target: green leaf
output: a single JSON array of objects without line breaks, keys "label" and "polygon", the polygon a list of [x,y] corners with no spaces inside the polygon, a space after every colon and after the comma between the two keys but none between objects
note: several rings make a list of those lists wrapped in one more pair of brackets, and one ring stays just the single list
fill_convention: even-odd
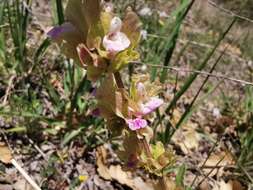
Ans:
[{"label": "green leaf", "polygon": [[165,151],[163,144],[160,142],[158,142],[154,145],[152,145],[152,155],[155,160],[159,158],[158,157],[162,155]]},{"label": "green leaf", "polygon": [[72,140],[76,137],[82,132],[83,128],[78,128],[80,129],[74,130],[66,134],[62,142],[61,143],[61,147],[64,147],[66,145]]},{"label": "green leaf", "polygon": [[63,9],[62,0],[56,0],[57,15],[58,19],[58,23],[59,25],[63,24],[64,20],[64,13]]},{"label": "green leaf", "polygon": [[180,187],[183,187],[184,185],[184,178],[186,170],[186,167],[184,163],[183,165],[179,167],[176,177],[176,185]]},{"label": "green leaf", "polygon": [[111,64],[110,65],[108,69],[110,72],[114,72],[118,71],[124,67],[129,64],[129,62],[139,59],[139,53],[137,51],[133,50],[130,48],[128,48],[128,49],[121,52],[117,54],[115,58],[113,59]]},{"label": "green leaf", "polygon": [[[189,4],[189,0],[182,0],[180,5],[179,10],[176,15],[176,19],[174,28],[171,35],[169,37],[164,49],[165,54],[164,65],[165,67],[169,65],[172,55],[176,46],[176,44],[179,34],[181,25],[183,22],[183,21],[187,14],[194,2],[194,0],[192,0]],[[165,82],[167,75],[167,70],[168,69],[164,68],[161,74],[160,80],[163,84]],[[163,52],[162,54],[164,54]]]}]

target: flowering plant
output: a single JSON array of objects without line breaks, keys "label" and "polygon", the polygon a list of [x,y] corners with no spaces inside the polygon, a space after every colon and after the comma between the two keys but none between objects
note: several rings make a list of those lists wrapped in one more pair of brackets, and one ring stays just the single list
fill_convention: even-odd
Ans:
[{"label": "flowering plant", "polygon": [[161,106],[165,102],[158,96],[163,86],[158,82],[149,83],[149,76],[145,75],[133,75],[128,91],[124,86],[119,71],[130,62],[139,58],[139,53],[135,50],[140,39],[140,21],[137,15],[129,8],[123,20],[113,14],[111,9],[102,5],[99,0],[69,0],[65,13],[66,17],[66,22],[59,26],[53,28],[47,33],[50,38],[61,46],[66,56],[73,59],[87,70],[88,79],[96,82],[99,78],[100,84],[94,93],[97,101],[97,107],[94,113],[105,118],[108,127],[112,134],[122,136],[123,140],[123,145],[118,152],[120,158],[125,161],[127,167],[131,169],[139,167],[145,168],[150,172],[160,176],[164,168],[174,163],[173,153],[165,149],[162,143],[158,142],[154,144],[149,144],[153,136],[153,131],[149,124],[149,120],[152,116],[152,113]]},{"label": "flowering plant", "polygon": [[140,39],[140,22],[136,14],[129,9],[127,12],[123,21],[118,17],[114,15],[110,9],[102,7],[99,0],[88,0],[84,1],[80,0],[70,0],[66,8],[65,14],[66,16],[66,22],[59,26],[53,28],[48,32],[48,36],[54,41],[61,45],[64,53],[68,57],[73,59],[83,67],[87,69],[87,74],[89,79],[94,81],[100,78],[103,73],[113,73],[118,71],[131,61],[138,59],[140,55],[135,50],[136,47]]}]

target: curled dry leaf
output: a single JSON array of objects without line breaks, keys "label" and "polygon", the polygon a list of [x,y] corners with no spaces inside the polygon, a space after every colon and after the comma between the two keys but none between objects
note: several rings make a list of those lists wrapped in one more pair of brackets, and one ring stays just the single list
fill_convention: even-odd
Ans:
[{"label": "curled dry leaf", "polygon": [[144,181],[142,178],[134,176],[133,175],[131,172],[124,171],[120,165],[112,165],[108,166],[107,163],[106,159],[107,157],[107,152],[104,146],[99,146],[96,153],[97,163],[98,168],[97,170],[100,176],[105,179],[108,180],[114,180],[118,182],[123,185],[125,185],[133,189],[134,190],[144,190],[142,189],[149,190],[153,190],[151,183],[144,182]]},{"label": "curled dry leaf", "polygon": [[10,164],[11,162],[12,157],[11,152],[7,146],[3,145],[4,144],[0,142],[0,161],[6,164]]},{"label": "curled dry leaf", "polygon": [[[182,151],[186,154],[193,150],[197,150],[199,147],[199,143],[201,139],[200,135],[199,134],[196,129],[197,129],[197,124],[190,122],[192,121],[187,121],[180,129],[178,129],[172,139],[175,143],[179,145]],[[181,117],[181,113],[177,110],[175,110],[172,117],[171,121],[174,126],[175,126]]]},{"label": "curled dry leaf", "polygon": [[215,190],[233,190],[232,184],[228,183],[227,183],[222,180],[223,181],[221,181],[212,189]]},{"label": "curled dry leaf", "polygon": [[162,178],[156,182],[154,184],[154,189],[157,190],[183,190],[183,188],[182,187],[178,187],[175,183],[174,181],[167,177],[164,177]]},{"label": "curled dry leaf", "polygon": [[224,167],[222,166],[233,165],[234,163],[234,161],[232,155],[228,152],[217,152],[219,153],[214,153],[210,156],[205,165],[205,166],[212,167],[220,166],[216,168],[218,169],[204,169],[204,172],[210,176],[212,176],[211,177],[215,175],[220,176],[222,176]]},{"label": "curled dry leaf", "polygon": [[98,165],[97,171],[101,177],[107,180],[112,180],[112,178],[109,172],[109,170],[107,166],[106,159],[107,153],[105,148],[103,147],[105,146],[101,146],[97,148],[96,155],[96,161],[97,167]]},{"label": "curled dry leaf", "polygon": [[226,183],[226,182],[222,180],[218,182],[217,183],[214,187],[213,190],[245,190],[245,189],[239,181],[235,180],[231,180]]}]

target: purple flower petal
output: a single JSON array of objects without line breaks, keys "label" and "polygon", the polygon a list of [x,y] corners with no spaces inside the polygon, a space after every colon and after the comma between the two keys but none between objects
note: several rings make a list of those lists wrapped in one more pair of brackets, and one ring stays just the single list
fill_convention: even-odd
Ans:
[{"label": "purple flower petal", "polygon": [[140,128],[145,128],[147,125],[147,121],[143,119],[139,118],[135,118],[137,119],[127,119],[126,121],[128,125],[129,128],[134,131],[135,130],[142,129]]},{"label": "purple flower petal", "polygon": [[152,97],[147,103],[143,104],[142,109],[141,107],[142,111],[143,116],[144,115],[148,114],[152,112],[163,104],[164,102],[163,100],[157,97]]},{"label": "purple flower petal", "polygon": [[96,87],[92,90],[91,95],[95,97],[96,97],[97,92],[97,88]]},{"label": "purple flower petal", "polygon": [[100,110],[98,109],[100,108],[97,108],[93,110],[91,114],[93,115],[91,116],[98,117],[102,114],[101,113]]},{"label": "purple flower petal", "polygon": [[72,32],[76,30],[74,26],[70,23],[66,22],[67,23],[64,23],[60,26],[56,26],[51,29],[47,34],[51,39],[55,40],[61,37],[63,35],[61,34]]}]

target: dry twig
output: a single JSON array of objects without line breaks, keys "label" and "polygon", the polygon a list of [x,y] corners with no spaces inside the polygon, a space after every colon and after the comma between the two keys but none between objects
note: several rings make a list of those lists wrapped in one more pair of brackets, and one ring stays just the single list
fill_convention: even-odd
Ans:
[{"label": "dry twig", "polygon": [[11,162],[15,167],[23,176],[35,190],[41,190],[41,189],[34,181],[26,172],[17,162],[15,159],[12,159]]}]

